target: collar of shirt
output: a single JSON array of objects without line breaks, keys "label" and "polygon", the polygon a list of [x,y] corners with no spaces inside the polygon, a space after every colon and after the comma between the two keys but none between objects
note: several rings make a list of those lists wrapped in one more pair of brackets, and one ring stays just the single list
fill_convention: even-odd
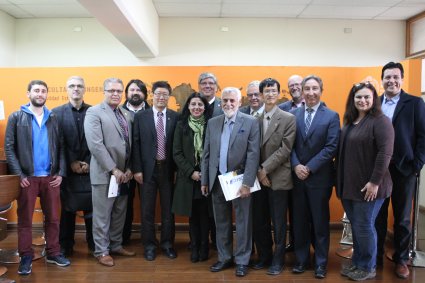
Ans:
[{"label": "collar of shirt", "polygon": [[250,115],[253,115],[253,112],[256,112],[260,115],[262,115],[264,111],[265,107],[265,104],[264,104],[257,110],[255,110],[250,107]]},{"label": "collar of shirt", "polygon": [[215,96],[209,101],[209,105],[213,104],[216,98]]},{"label": "collar of shirt", "polygon": [[400,99],[400,93],[397,94],[397,95],[391,98],[387,97],[386,93],[385,95],[384,93],[384,99],[383,103],[385,104],[386,101],[384,101],[388,99],[394,102],[394,104],[397,104]]},{"label": "collar of shirt", "polygon": [[306,116],[308,114],[307,109],[310,108],[314,110],[313,113],[314,114],[316,113],[321,103],[322,102],[317,103],[315,106],[311,107],[307,107],[307,105],[305,105],[305,112]]},{"label": "collar of shirt", "polygon": [[127,102],[126,106],[128,109],[128,110],[133,112],[136,113],[141,110],[144,110],[145,108],[145,102],[144,102],[137,108],[136,108],[128,102]]},{"label": "collar of shirt", "polygon": [[82,103],[80,108],[79,109],[75,108],[69,101],[69,104],[71,108],[72,112],[73,111],[81,112],[87,108],[88,108],[88,105],[83,102]]},{"label": "collar of shirt", "polygon": [[268,112],[264,112],[265,114],[264,113],[264,117],[266,120],[269,116],[269,120],[271,119],[275,112],[276,112],[277,106],[275,105],[272,109],[272,110]]},{"label": "collar of shirt", "polygon": [[237,114],[236,112],[235,116],[234,114],[230,119],[225,116],[224,124],[228,124],[231,120],[234,124],[236,119]]},{"label": "collar of shirt", "polygon": [[301,102],[297,104],[293,101],[292,102],[292,108],[298,108],[305,105],[305,101],[303,99]]}]

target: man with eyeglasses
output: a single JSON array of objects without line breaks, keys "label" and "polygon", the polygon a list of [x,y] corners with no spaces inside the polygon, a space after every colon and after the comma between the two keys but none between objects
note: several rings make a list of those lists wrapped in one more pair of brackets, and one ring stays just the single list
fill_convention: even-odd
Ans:
[{"label": "man with eyeglasses", "polygon": [[224,113],[221,106],[221,99],[215,96],[218,90],[217,79],[213,73],[205,72],[201,73],[198,79],[198,83],[199,93],[205,97],[209,103],[209,106],[207,110],[207,114],[209,118],[215,117]]},{"label": "man with eyeglasses", "polygon": [[[119,107],[123,92],[123,83],[121,79],[115,78],[109,78],[104,81],[104,101],[88,109],[84,123],[87,144],[92,156],[90,162],[90,176],[92,187],[93,217],[93,236],[95,244],[94,255],[100,264],[109,267],[115,266],[114,260],[110,255],[129,256],[134,256],[135,252],[127,250],[122,247],[122,236],[127,204],[128,183],[132,177],[130,166],[132,131],[130,114],[125,110]],[[117,185],[119,190],[115,189]]]},{"label": "man with eyeglasses", "polygon": [[5,151],[10,173],[20,176],[20,194],[17,200],[18,206],[17,212],[18,218],[18,251],[21,258],[17,274],[28,275],[32,272],[32,262],[34,255],[34,251],[32,247],[32,220],[36,199],[39,195],[44,217],[44,225],[46,236],[46,262],[62,266],[69,266],[71,262],[60,253],[59,236],[60,186],[63,178],[66,174],[65,154],[63,146],[63,140],[56,115],[45,107],[48,93],[48,88],[46,82],[39,80],[33,80],[28,84],[27,93],[29,100],[28,104],[21,106],[20,110],[13,113],[9,116],[5,136]]},{"label": "man with eyeglasses", "polygon": [[[393,259],[395,263],[395,274],[399,277],[404,279],[409,277],[410,272],[407,265],[410,260],[409,254],[411,239],[411,220],[412,204],[419,175],[425,161],[425,106],[424,102],[421,98],[406,93],[402,88],[404,76],[404,70],[402,64],[393,62],[389,62],[382,69],[381,78],[384,89],[384,93],[381,97],[382,111],[392,122],[395,134],[394,146],[394,150],[390,164],[389,169],[393,183],[391,198],[394,220],[394,250]],[[387,225],[388,209],[390,198],[387,198],[384,202],[376,219],[375,226],[378,234],[377,255],[377,265],[382,267],[383,261],[384,247],[387,230]]]},{"label": "man with eyeglasses", "polygon": [[264,104],[262,95],[260,95],[259,88],[260,81],[256,80],[254,81],[253,81],[248,84],[246,94],[247,92],[247,98],[250,104],[240,108],[240,112],[259,118],[263,113],[264,111]]},{"label": "man with eyeglasses", "polygon": [[151,261],[155,260],[156,256],[157,242],[155,228],[155,220],[156,198],[159,191],[161,209],[161,237],[159,243],[161,249],[166,257],[173,259],[178,257],[174,248],[175,228],[174,217],[171,211],[175,166],[173,159],[172,151],[174,132],[178,118],[178,113],[167,108],[169,97],[172,91],[171,86],[165,81],[158,81],[153,83],[152,87],[153,99],[153,107],[147,110],[139,112],[134,116],[133,159],[132,166],[135,180],[139,183],[140,187],[141,209],[141,236],[144,249],[144,256],[146,260]]},{"label": "man with eyeglasses", "polygon": [[[131,121],[133,124],[135,113],[151,108],[150,107],[146,100],[148,95],[146,86],[144,82],[138,79],[131,79],[125,88],[125,93],[126,99],[124,103],[119,107],[121,107],[129,112],[131,116]],[[134,217],[133,206],[136,186],[136,182],[133,178],[129,183],[128,202],[125,222],[123,230],[123,245],[127,245],[130,244],[130,241],[132,229],[133,215]]]},{"label": "man with eyeglasses", "polygon": [[299,107],[303,106],[305,103],[301,85],[303,79],[301,76],[297,75],[293,75],[289,77],[288,82],[288,89],[292,99],[280,104],[279,103],[279,108],[283,110],[288,112]]},{"label": "man with eyeglasses", "polygon": [[89,172],[90,168],[89,164],[91,155],[87,145],[83,126],[86,113],[90,106],[83,101],[85,92],[85,87],[84,78],[77,76],[73,76],[67,79],[66,85],[69,102],[61,106],[52,109],[52,112],[57,115],[60,127],[63,133],[67,170],[67,174],[61,185],[61,214],[59,239],[62,253],[66,256],[70,256],[73,254],[76,214],[77,211],[83,211],[86,231],[86,239],[89,250],[94,251],[94,243],[92,233],[92,193]]}]

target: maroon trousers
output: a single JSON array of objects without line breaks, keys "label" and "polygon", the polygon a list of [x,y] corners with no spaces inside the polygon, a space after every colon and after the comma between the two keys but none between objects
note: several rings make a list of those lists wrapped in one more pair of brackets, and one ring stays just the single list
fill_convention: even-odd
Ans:
[{"label": "maroon trousers", "polygon": [[30,186],[26,188],[21,188],[20,195],[17,200],[18,206],[17,212],[18,218],[18,251],[20,256],[33,256],[34,252],[32,248],[32,222],[36,198],[40,196],[40,202],[44,217],[44,227],[46,243],[46,254],[49,256],[56,256],[60,254],[59,235],[59,226],[60,220],[59,216],[60,204],[60,186],[56,187],[49,186],[49,182],[53,180],[51,176],[47,176],[45,177],[28,177],[28,181],[30,182]]}]

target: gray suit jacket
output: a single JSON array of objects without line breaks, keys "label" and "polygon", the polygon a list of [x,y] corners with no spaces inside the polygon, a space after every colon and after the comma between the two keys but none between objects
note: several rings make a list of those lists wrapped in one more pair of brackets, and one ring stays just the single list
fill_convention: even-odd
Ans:
[{"label": "gray suit jacket", "polygon": [[260,120],[261,138],[262,136],[261,149],[261,155],[260,162],[272,184],[271,188],[274,190],[288,190],[293,188],[290,158],[293,145],[295,140],[296,132],[296,121],[295,116],[278,108],[277,108],[271,119],[265,135],[264,134],[263,123],[264,115]]},{"label": "gray suit jacket", "polygon": [[[90,166],[90,176],[92,184],[109,184],[112,169],[116,167],[123,172],[130,168],[129,162],[126,158],[126,144],[118,122],[113,111],[109,105],[103,102],[88,109],[85,117],[84,128],[88,147],[92,155]],[[121,110],[128,124],[129,140],[131,147],[132,131],[130,113],[121,108]]]},{"label": "gray suit jacket", "polygon": [[[238,111],[230,138],[227,160],[228,171],[240,170],[244,171],[243,184],[253,187],[258,168],[260,153],[260,139],[259,124],[257,119]],[[225,118],[224,114],[209,120],[206,132],[204,145],[203,158],[201,166],[202,176],[202,185],[208,185],[210,191],[213,187],[218,172],[220,155],[221,134]]]}]

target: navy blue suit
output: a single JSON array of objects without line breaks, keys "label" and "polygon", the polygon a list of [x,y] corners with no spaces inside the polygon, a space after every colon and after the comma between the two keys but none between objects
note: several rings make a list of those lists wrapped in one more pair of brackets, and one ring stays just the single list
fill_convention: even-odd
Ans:
[{"label": "navy blue suit", "polygon": [[294,188],[292,194],[294,218],[294,238],[295,252],[297,264],[309,265],[309,248],[312,241],[311,236],[311,228],[314,232],[315,262],[316,266],[322,266],[326,267],[327,263],[329,246],[329,222],[330,218],[329,207],[329,201],[334,183],[334,167],[333,160],[336,155],[340,132],[340,123],[338,114],[326,107],[321,103],[315,115],[307,134],[305,134],[305,106],[295,109],[292,113],[296,116],[297,126],[297,130],[295,142],[291,156],[291,164],[293,169],[300,164],[306,166],[310,169],[310,173],[307,179],[301,180],[294,173]]},{"label": "navy blue suit", "polygon": [[[389,167],[393,183],[393,189],[391,198],[394,216],[394,248],[395,252],[393,258],[396,263],[405,264],[409,259],[409,247],[411,236],[411,226],[410,219],[412,207],[412,201],[414,196],[416,184],[416,174],[419,174],[425,162],[425,102],[419,97],[410,95],[401,90],[400,97],[393,115],[392,123],[394,128],[395,135],[393,156]],[[382,206],[375,223],[378,234],[378,258],[383,256],[385,239],[387,230],[387,225],[388,209],[390,198],[387,198]],[[383,100],[383,96],[381,96],[381,103]]]},{"label": "navy blue suit", "polygon": [[290,112],[292,108],[292,105],[293,101],[291,100],[289,100],[285,102],[278,105],[279,108],[284,111],[289,112]]}]

